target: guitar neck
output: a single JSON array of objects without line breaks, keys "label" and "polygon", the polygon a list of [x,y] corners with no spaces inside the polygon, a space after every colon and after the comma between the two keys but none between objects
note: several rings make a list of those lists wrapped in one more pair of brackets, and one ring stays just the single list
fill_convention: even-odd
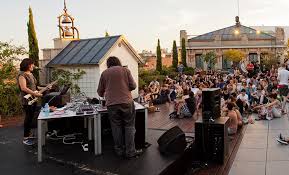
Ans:
[{"label": "guitar neck", "polygon": [[48,87],[53,85],[58,82],[56,81],[53,82],[49,84],[45,87],[40,90],[39,93],[43,93],[44,91],[48,90]]}]

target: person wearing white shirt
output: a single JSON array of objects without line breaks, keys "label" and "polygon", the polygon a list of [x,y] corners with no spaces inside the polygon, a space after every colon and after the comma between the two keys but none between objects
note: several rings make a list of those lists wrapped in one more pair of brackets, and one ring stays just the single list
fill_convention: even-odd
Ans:
[{"label": "person wearing white shirt", "polygon": [[237,100],[236,103],[239,108],[239,110],[241,114],[242,115],[243,115],[244,109],[245,107],[246,111],[248,109],[250,104],[249,103],[249,99],[247,93],[246,95],[246,90],[244,89],[242,89],[240,94],[237,96]]},{"label": "person wearing white shirt", "polygon": [[288,92],[288,87],[289,71],[287,70],[286,69],[286,65],[284,64],[282,64],[278,71],[278,75],[277,80],[279,81],[278,88],[279,93],[282,97],[283,101],[282,102],[282,112],[284,112],[285,104],[286,106],[287,97],[289,90]]}]

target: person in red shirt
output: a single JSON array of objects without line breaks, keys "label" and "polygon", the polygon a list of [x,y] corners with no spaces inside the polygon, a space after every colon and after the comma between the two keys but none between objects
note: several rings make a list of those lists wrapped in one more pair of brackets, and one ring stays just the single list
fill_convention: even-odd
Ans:
[{"label": "person in red shirt", "polygon": [[251,77],[253,76],[254,68],[254,66],[252,62],[248,62],[250,63],[248,64],[247,65],[248,76]]}]

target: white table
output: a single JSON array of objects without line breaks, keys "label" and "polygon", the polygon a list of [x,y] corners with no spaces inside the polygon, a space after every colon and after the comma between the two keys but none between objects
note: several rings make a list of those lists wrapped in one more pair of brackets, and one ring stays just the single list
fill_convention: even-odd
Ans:
[{"label": "white table", "polygon": [[[107,113],[107,109],[105,108],[97,108],[97,113],[94,117],[94,128],[97,129],[97,132],[95,132],[96,134],[94,136],[95,155],[99,155],[102,154],[102,146],[101,125],[101,121],[102,115]],[[136,102],[134,102],[135,106],[135,110],[138,111],[143,111],[145,114],[145,118],[144,122],[145,128],[145,141],[147,138],[147,119],[148,113],[147,108],[140,104]]]},{"label": "white table", "polygon": [[[54,114],[56,112],[50,113],[48,117],[44,116],[44,113],[42,112],[39,114],[38,119],[37,128],[38,126],[38,162],[42,162],[42,146],[45,145],[45,133],[47,130],[47,121],[51,119],[69,118],[74,117],[87,117],[88,119],[88,136],[89,140],[92,140],[92,128],[91,123],[92,125],[91,119],[93,119],[94,133],[94,149],[95,155],[99,155],[102,154],[102,150],[101,121],[102,114],[106,114],[108,109],[104,108],[96,108],[95,112],[91,114],[88,114],[76,115],[76,112],[66,110],[64,114],[58,115]],[[147,119],[148,113],[147,108],[138,103],[135,102],[135,107],[136,111],[143,111],[145,115],[144,126],[145,124],[145,136],[144,136],[146,141],[147,135]]]},{"label": "white table", "polygon": [[[58,111],[53,112],[48,115],[50,116],[45,116],[43,112],[40,112],[39,116],[38,117],[37,127],[38,129],[38,162],[42,162],[42,146],[45,145],[45,138],[46,138],[45,134],[47,130],[47,124],[48,120],[55,119],[65,118],[78,117],[87,117],[88,119],[88,139],[91,140],[92,140],[92,130],[91,121],[92,119],[97,120],[98,116],[96,111],[93,113],[87,114],[85,113],[80,115],[76,115],[76,112],[68,110],[66,110],[65,113],[61,114],[57,114]],[[98,133],[96,132],[100,130],[96,129],[97,125],[94,125],[94,135],[95,137],[100,134]],[[85,121],[85,126],[86,124],[86,119]],[[96,155],[96,150],[95,153]]]}]

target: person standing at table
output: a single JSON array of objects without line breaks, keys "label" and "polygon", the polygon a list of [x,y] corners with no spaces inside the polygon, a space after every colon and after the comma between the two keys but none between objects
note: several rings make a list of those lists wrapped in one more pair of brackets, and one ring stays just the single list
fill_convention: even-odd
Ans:
[{"label": "person standing at table", "polygon": [[28,101],[24,98],[25,95],[30,94],[35,97],[40,97],[43,95],[36,91],[37,89],[37,85],[36,87],[37,82],[35,78],[32,73],[34,66],[33,60],[29,58],[24,58],[26,59],[23,59],[20,65],[20,72],[17,78],[17,80],[20,90],[20,95],[21,101],[25,114],[24,127],[24,131],[23,144],[27,145],[31,145],[35,144],[31,138],[31,133],[32,123],[36,109],[36,103],[32,104],[33,105],[28,105]]},{"label": "person standing at table", "polygon": [[[131,158],[139,156],[142,152],[142,150],[136,150],[135,147],[134,136],[135,138],[135,117],[136,113],[133,99],[132,98],[131,91],[136,88],[136,84],[129,70],[121,65],[120,60],[116,57],[113,56],[108,58],[107,63],[107,68],[101,75],[97,91],[100,97],[105,97],[109,118],[111,125],[114,142],[114,146],[115,152],[118,156],[124,156],[127,158]],[[123,128],[125,132],[123,136]]]}]

